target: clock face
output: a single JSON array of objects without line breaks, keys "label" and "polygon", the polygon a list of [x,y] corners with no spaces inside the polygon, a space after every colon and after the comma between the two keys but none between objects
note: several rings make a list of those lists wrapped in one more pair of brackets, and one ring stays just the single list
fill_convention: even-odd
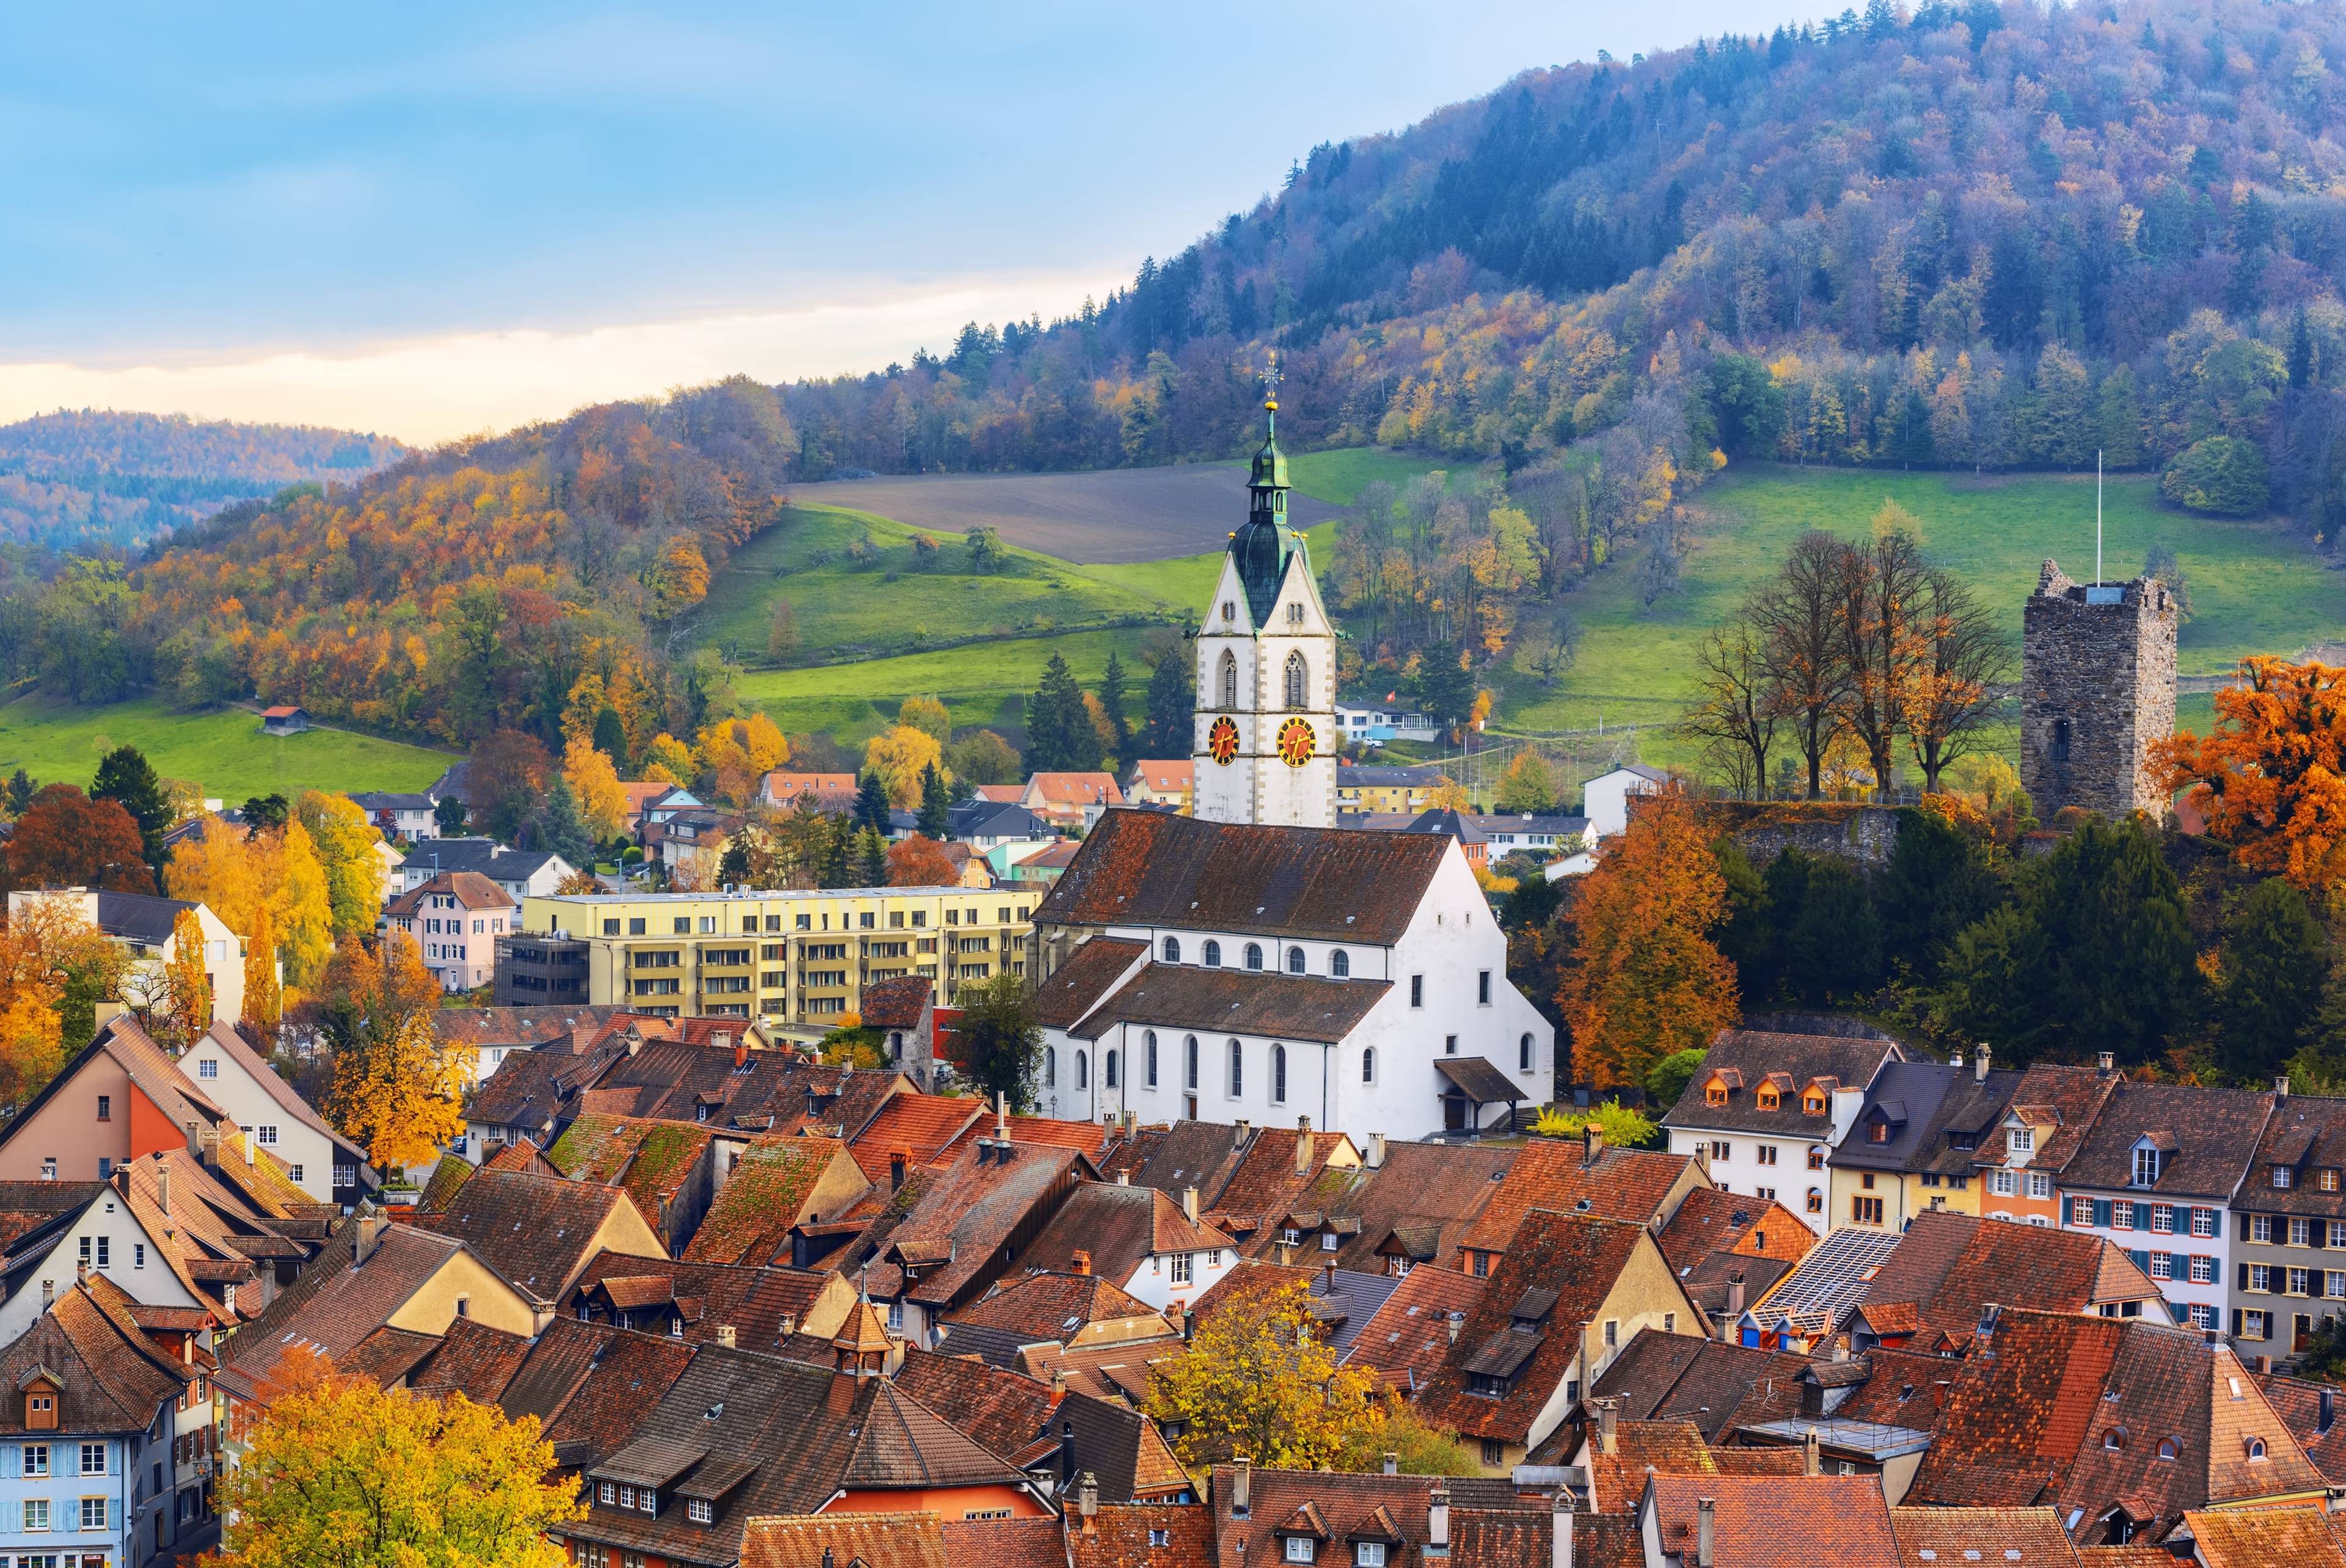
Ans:
[{"label": "clock face", "polygon": [[1239,739],[1237,727],[1230,717],[1223,716],[1217,718],[1209,729],[1207,747],[1209,756],[1217,764],[1227,765],[1233,760],[1238,751]]},{"label": "clock face", "polygon": [[1286,721],[1278,732],[1277,740],[1278,754],[1290,767],[1300,767],[1312,757],[1315,744],[1314,731],[1311,724],[1300,717]]}]

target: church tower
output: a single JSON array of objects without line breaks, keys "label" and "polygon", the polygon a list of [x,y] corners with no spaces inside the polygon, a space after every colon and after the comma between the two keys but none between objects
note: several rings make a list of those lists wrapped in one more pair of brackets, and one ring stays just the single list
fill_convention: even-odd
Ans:
[{"label": "church tower", "polygon": [[1197,639],[1198,680],[1193,754],[1193,814],[1209,821],[1328,828],[1334,826],[1337,728],[1334,711],[1336,632],[1317,590],[1304,540],[1289,525],[1287,461],[1275,438],[1276,365],[1265,379],[1270,386],[1266,441],[1252,460],[1248,523],[1234,534]]}]

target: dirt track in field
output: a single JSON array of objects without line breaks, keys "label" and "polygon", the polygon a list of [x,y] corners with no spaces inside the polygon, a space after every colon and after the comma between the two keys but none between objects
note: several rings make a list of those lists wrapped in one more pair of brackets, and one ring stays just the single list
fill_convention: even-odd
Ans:
[{"label": "dirt track in field", "polygon": [[[1233,463],[1069,473],[898,476],[795,484],[788,492],[791,501],[855,508],[944,535],[958,535],[973,526],[991,525],[1007,543],[1080,564],[1127,563],[1188,556],[1220,548],[1247,516],[1246,465]],[[1290,492],[1290,514],[1296,526],[1307,528],[1346,510]]]}]

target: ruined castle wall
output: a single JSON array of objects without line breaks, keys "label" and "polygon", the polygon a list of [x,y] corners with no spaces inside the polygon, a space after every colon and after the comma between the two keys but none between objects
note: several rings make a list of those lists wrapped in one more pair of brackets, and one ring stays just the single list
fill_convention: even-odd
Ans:
[{"label": "ruined castle wall", "polygon": [[2040,820],[2050,821],[2059,809],[2075,805],[2116,818],[2136,809],[2163,816],[2168,805],[2149,768],[2149,747],[2174,729],[2178,617],[2174,600],[2163,582],[2144,577],[2096,593],[2067,579],[2049,559],[2024,611],[2021,778]]}]

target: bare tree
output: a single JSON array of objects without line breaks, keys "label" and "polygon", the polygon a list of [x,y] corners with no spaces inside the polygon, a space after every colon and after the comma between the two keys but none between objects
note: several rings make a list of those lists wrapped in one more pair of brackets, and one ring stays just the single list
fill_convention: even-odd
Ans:
[{"label": "bare tree", "polygon": [[1992,617],[1965,585],[1942,567],[1927,571],[1914,616],[1921,656],[1903,715],[1910,745],[1923,773],[1925,791],[1938,792],[1943,769],[1976,748],[1982,728],[1995,710],[1992,687],[2009,677],[2009,650]]},{"label": "bare tree", "polygon": [[1877,517],[1873,542],[1848,548],[1842,557],[1840,620],[1848,677],[1838,709],[1842,722],[1866,749],[1878,790],[1887,790],[1894,764],[1896,740],[1925,659],[1917,617],[1928,571],[1902,510],[1890,503]]},{"label": "bare tree", "polygon": [[1841,727],[1840,708],[1848,682],[1848,668],[1839,625],[1845,544],[1821,531],[1811,531],[1797,541],[1776,581],[1761,592],[1748,612],[1760,637],[1771,698],[1771,716],[1790,722],[1794,743],[1807,766],[1807,799],[1820,799],[1824,758]]},{"label": "bare tree", "polygon": [[1698,650],[1697,700],[1686,710],[1679,726],[1682,733],[1705,742],[1707,755],[1729,776],[1739,795],[1766,795],[1769,756],[1780,720],[1762,637],[1748,606],[1746,611],[1709,634]]}]

